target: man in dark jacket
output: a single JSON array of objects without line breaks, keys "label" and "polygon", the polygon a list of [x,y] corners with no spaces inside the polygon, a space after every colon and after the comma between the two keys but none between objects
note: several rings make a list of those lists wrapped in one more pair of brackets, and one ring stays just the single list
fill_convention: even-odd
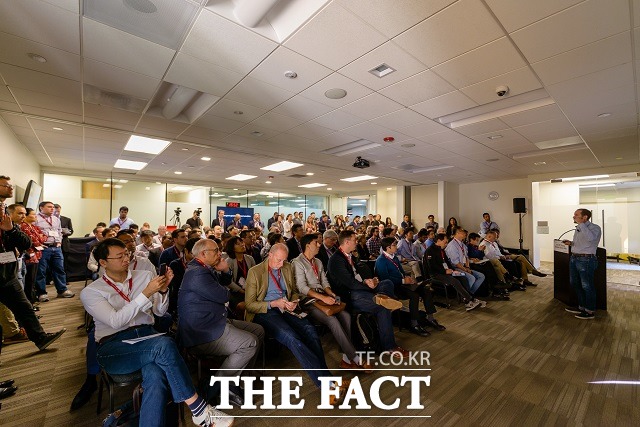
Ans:
[{"label": "man in dark jacket", "polygon": [[[181,342],[192,353],[199,356],[223,355],[227,357],[215,375],[232,377],[240,375],[243,369],[252,366],[264,338],[264,329],[258,324],[228,319],[226,305],[229,300],[229,289],[219,283],[218,273],[230,269],[226,261],[221,257],[217,244],[210,239],[202,239],[193,246],[193,260],[189,263],[180,288],[178,302],[178,331]],[[241,387],[230,384],[230,402],[239,406],[243,404]],[[219,396],[219,382],[217,386],[211,387],[206,395],[208,399]]]},{"label": "man in dark jacket", "polygon": [[13,197],[13,187],[10,183],[10,177],[0,176],[0,300],[7,308],[13,312],[17,320],[25,329],[28,337],[41,350],[45,349],[65,332],[65,327],[55,333],[46,333],[42,328],[34,312],[31,304],[28,300],[17,277],[17,259],[15,253],[16,249],[21,252],[31,247],[31,239],[19,229],[18,225],[13,223],[5,210],[5,199]]}]

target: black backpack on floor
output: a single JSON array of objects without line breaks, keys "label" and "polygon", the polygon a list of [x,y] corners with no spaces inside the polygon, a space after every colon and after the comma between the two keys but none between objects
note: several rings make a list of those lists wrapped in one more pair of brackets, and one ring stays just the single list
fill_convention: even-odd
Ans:
[{"label": "black backpack on floor", "polygon": [[375,317],[373,314],[361,312],[353,315],[352,320],[352,341],[357,351],[370,351],[378,353],[382,351],[380,344],[377,322]]}]

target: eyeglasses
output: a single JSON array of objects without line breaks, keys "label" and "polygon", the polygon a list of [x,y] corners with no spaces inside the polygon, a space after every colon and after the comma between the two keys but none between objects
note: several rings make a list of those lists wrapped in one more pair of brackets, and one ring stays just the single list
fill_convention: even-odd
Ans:
[{"label": "eyeglasses", "polygon": [[121,260],[128,259],[130,255],[130,253],[129,251],[125,251],[118,256],[112,257],[108,257],[105,259],[114,259]]},{"label": "eyeglasses", "polygon": [[14,188],[14,186],[10,184],[0,184],[1,187],[5,187],[10,189]]}]

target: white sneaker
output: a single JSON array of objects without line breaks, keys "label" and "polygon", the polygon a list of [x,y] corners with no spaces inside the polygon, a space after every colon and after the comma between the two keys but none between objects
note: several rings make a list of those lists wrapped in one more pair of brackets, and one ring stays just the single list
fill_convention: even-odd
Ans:
[{"label": "white sneaker", "polygon": [[479,303],[481,308],[485,308],[487,305],[487,303],[485,301],[476,299]]},{"label": "white sneaker", "polygon": [[48,302],[49,300],[48,294],[44,293],[46,294],[42,294],[38,297],[38,301],[41,302]]},{"label": "white sneaker", "polygon": [[192,419],[195,425],[206,427],[229,427],[233,425],[234,421],[234,417],[227,414],[216,409],[208,404],[204,411],[199,417],[193,416]]},{"label": "white sneaker", "polygon": [[57,294],[57,297],[60,298],[71,298],[75,296],[75,295],[76,294],[69,290],[66,290],[62,292]]},{"label": "white sneaker", "polygon": [[466,311],[470,311],[476,308],[480,305],[480,301],[476,299],[470,301],[465,304],[466,310]]}]

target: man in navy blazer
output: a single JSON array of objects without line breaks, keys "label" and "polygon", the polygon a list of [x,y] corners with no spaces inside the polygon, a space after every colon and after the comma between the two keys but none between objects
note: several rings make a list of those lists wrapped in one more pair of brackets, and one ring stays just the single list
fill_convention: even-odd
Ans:
[{"label": "man in navy blazer", "polygon": [[[219,282],[219,273],[230,269],[226,261],[222,258],[216,243],[209,239],[202,239],[195,244],[192,251],[194,258],[188,265],[179,291],[178,308],[178,335],[183,345],[195,356],[227,356],[216,376],[238,377],[245,368],[252,366],[264,338],[264,329],[258,324],[228,319],[226,305],[229,300],[229,290]],[[243,393],[241,387],[230,384],[230,402],[239,406],[243,404]],[[216,398],[219,394],[219,382],[207,390],[207,399]],[[208,382],[208,377],[204,379]]]}]

